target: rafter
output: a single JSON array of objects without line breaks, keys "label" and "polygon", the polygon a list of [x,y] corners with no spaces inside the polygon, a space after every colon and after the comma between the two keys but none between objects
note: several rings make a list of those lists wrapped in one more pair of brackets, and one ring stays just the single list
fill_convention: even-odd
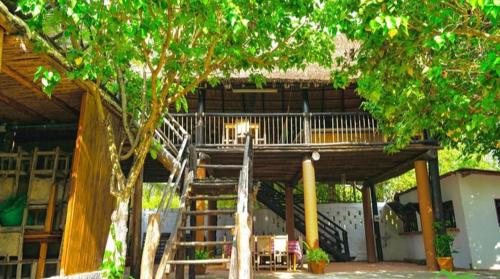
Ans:
[{"label": "rafter", "polygon": [[[2,65],[1,71],[12,78],[25,87],[29,89],[33,92],[39,97],[47,97],[47,95],[43,93],[43,91],[30,80],[24,76],[7,65]],[[65,111],[75,116],[79,117],[79,111],[75,109],[70,106],[65,102],[56,96],[52,96],[50,99],[59,107]]]},{"label": "rafter", "polygon": [[12,98],[9,97],[1,91],[0,92],[0,102],[4,103],[9,106],[10,106],[18,111],[31,117],[37,118],[39,119],[48,120],[48,118],[42,115],[36,111],[30,108],[23,104],[18,102]]}]

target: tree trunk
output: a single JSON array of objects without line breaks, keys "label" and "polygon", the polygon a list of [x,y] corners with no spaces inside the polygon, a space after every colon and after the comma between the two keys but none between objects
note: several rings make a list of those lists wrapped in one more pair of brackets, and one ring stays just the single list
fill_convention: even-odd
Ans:
[{"label": "tree trunk", "polygon": [[111,224],[110,231],[108,235],[103,263],[103,271],[106,278],[121,278],[125,269],[126,256],[127,250],[127,234],[128,228],[127,224],[128,220],[129,205],[130,197],[125,198],[117,198],[117,205],[111,216]]}]

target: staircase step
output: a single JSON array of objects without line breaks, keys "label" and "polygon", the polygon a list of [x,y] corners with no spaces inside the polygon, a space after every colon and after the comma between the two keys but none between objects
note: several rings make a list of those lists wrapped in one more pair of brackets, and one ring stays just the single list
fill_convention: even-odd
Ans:
[{"label": "staircase step", "polygon": [[238,181],[233,179],[197,179],[192,182],[192,185],[196,187],[197,186],[236,186],[238,183]]},{"label": "staircase step", "polygon": [[183,212],[187,215],[224,215],[233,214],[237,211],[234,209],[226,209],[222,210],[222,209],[220,210],[203,210],[189,211]]},{"label": "staircase step", "polygon": [[215,195],[217,196],[211,195],[198,195],[194,196],[188,196],[187,198],[190,200],[236,200],[238,197],[234,195]]},{"label": "staircase step", "polygon": [[221,230],[230,230],[235,228],[235,226],[233,225],[227,225],[225,226],[199,226],[185,227],[181,227],[178,229],[183,230]]},{"label": "staircase step", "polygon": [[199,241],[194,241],[192,242],[176,242],[175,244],[178,246],[184,246],[188,247],[197,246],[213,246],[224,245],[228,245],[232,244],[232,241],[205,241],[197,242]]},{"label": "staircase step", "polygon": [[240,169],[244,166],[240,165],[225,165],[207,164],[201,164],[196,167],[202,168],[215,169]]},{"label": "staircase step", "polygon": [[192,265],[201,264],[207,264],[205,265],[216,264],[228,263],[230,262],[230,258],[226,258],[224,259],[214,259],[194,260],[177,260],[167,261],[167,264],[174,265],[189,265],[194,264]]},{"label": "staircase step", "polygon": [[200,180],[196,180],[192,183],[191,192],[200,195],[219,195],[230,194],[234,195],[237,191],[237,187],[238,183],[236,180],[230,179],[202,179]]}]

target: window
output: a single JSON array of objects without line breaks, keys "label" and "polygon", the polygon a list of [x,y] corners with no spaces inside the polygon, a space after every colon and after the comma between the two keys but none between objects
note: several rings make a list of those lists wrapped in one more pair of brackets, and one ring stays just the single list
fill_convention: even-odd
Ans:
[{"label": "window", "polygon": [[450,199],[450,201],[443,202],[443,217],[446,228],[456,228],[456,222],[454,212],[453,203]]},{"label": "window", "polygon": [[495,199],[495,204],[496,208],[497,218],[499,226],[500,226],[500,199]]}]

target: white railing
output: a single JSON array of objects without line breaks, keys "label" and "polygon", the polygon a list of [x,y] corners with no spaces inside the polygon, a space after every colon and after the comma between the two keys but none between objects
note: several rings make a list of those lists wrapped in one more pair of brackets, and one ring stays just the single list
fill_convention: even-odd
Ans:
[{"label": "white railing", "polygon": [[[197,145],[218,146],[243,145],[246,133],[250,133],[253,137],[253,144],[258,145],[294,145],[311,144],[315,145],[328,144],[384,143],[387,141],[377,128],[377,122],[370,114],[359,112],[351,113],[204,113],[172,114],[172,116],[187,132],[193,136],[193,140]],[[165,131],[166,136],[175,139],[174,135]]]}]

